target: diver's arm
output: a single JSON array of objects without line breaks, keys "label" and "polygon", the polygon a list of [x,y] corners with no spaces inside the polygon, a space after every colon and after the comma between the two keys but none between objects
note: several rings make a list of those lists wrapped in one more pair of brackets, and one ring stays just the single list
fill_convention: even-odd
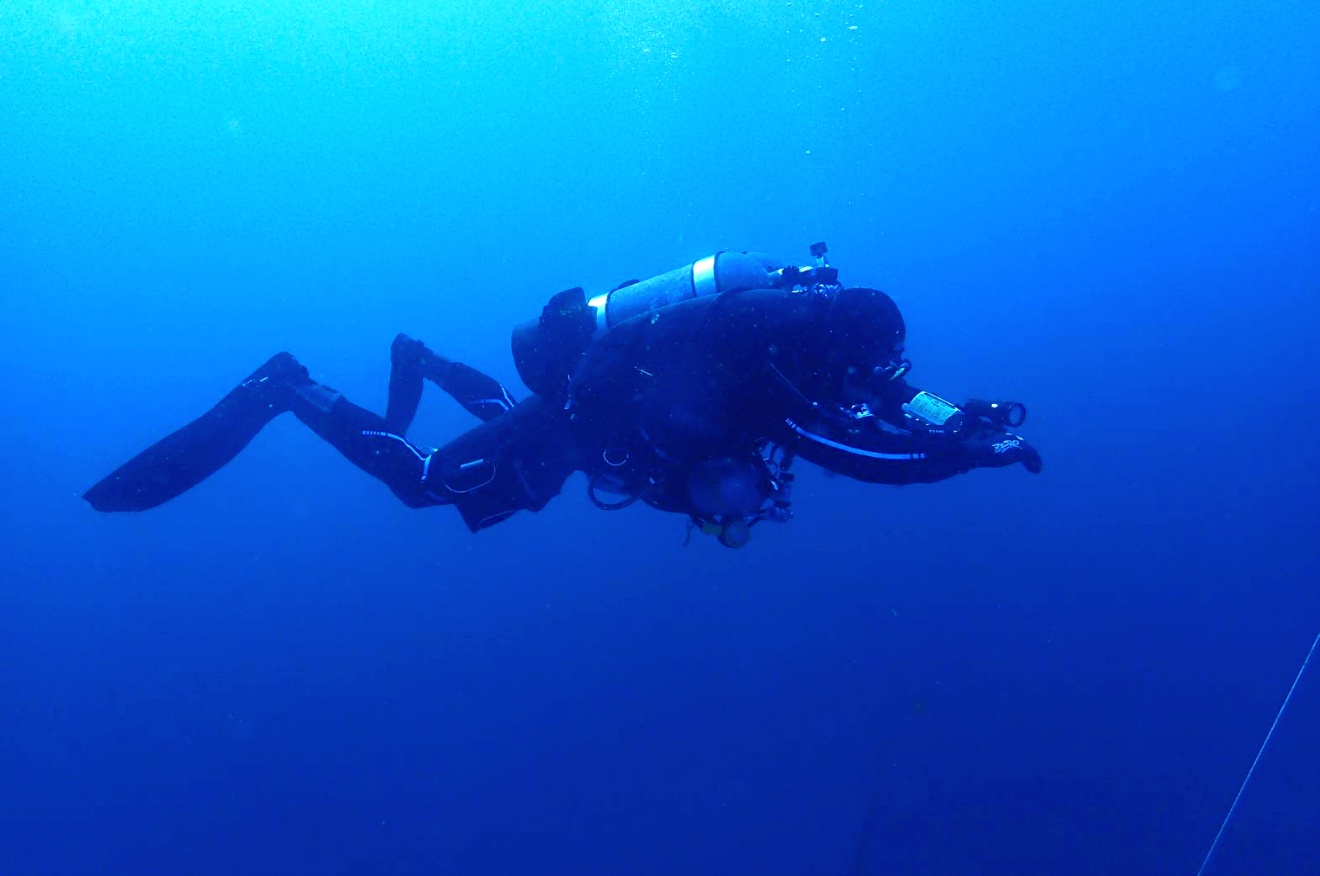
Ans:
[{"label": "diver's arm", "polygon": [[918,443],[930,443],[937,455],[950,451],[976,461],[976,466],[1001,466],[1021,461],[1032,473],[1038,473],[1041,466],[1039,454],[1014,432],[1026,419],[1026,407],[1020,403],[1006,400],[992,401],[969,399],[961,405],[956,405],[925,390],[914,388],[900,377],[888,385],[870,406],[876,416],[895,431],[911,433]]},{"label": "diver's arm", "polygon": [[980,467],[1001,467],[1020,462],[1033,473],[1040,471],[1040,454],[1018,435],[985,423],[978,418],[955,432],[942,430],[925,431],[896,427],[886,419],[883,424],[867,412],[860,415],[840,413],[838,417],[821,417],[803,421],[786,419],[783,424],[789,435],[790,446],[799,456],[826,469],[865,482],[891,484],[925,483],[937,481]]},{"label": "diver's arm", "polygon": [[869,483],[900,484],[935,482],[966,471],[972,467],[968,461],[927,439],[917,439],[913,434],[884,431],[873,420],[866,426],[845,429],[826,419],[804,422],[786,418],[784,425],[790,436],[786,443],[796,455],[827,470]]}]

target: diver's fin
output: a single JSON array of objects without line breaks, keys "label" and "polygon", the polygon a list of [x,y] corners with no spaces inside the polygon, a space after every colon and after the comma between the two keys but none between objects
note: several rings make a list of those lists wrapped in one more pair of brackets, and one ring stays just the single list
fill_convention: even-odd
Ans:
[{"label": "diver's fin", "polygon": [[202,416],[158,442],[120,467],[85,493],[84,497],[98,512],[140,511],[155,507],[181,494],[202,481],[233,459],[272,418],[290,409],[296,387],[311,383],[306,370],[290,353],[282,352],[273,357]]},{"label": "diver's fin", "polygon": [[391,345],[391,368],[387,407],[385,418],[387,430],[401,436],[405,435],[413,420],[422,396],[425,371],[424,365],[428,357],[437,358],[422,342],[400,332]]},{"label": "diver's fin", "polygon": [[422,379],[430,380],[453,398],[469,412],[484,422],[506,413],[517,403],[504,386],[494,378],[466,364],[448,359],[432,351],[421,341],[399,334],[394,340],[391,351],[392,367],[386,421],[388,429],[402,436],[411,422],[422,394]]}]

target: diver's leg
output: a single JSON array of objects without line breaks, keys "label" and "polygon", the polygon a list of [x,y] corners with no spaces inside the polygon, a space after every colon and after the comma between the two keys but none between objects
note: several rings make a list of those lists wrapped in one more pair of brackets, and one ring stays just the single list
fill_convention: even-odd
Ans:
[{"label": "diver's leg", "polygon": [[394,340],[391,350],[392,363],[389,401],[386,418],[392,429],[402,434],[411,422],[421,396],[421,380],[425,378],[432,381],[473,415],[484,421],[489,421],[513,408],[516,402],[504,386],[493,378],[465,364],[446,359],[430,350],[421,342],[400,333]]},{"label": "diver's leg", "polygon": [[485,527],[521,509],[537,510],[556,494],[572,468],[566,413],[536,397],[507,415],[467,432],[438,452],[424,452],[410,443],[384,419],[352,403],[335,390],[312,381],[305,368],[286,352],[272,358],[198,419],[154,444],[87,491],[85,497],[98,511],[140,511],[160,505],[190,489],[231,461],[272,418],[288,410],[359,468],[383,482],[402,501],[412,507],[456,503],[472,530]]},{"label": "diver's leg", "polygon": [[469,528],[475,532],[503,520],[520,510],[538,511],[559,493],[566,479],[579,465],[573,428],[566,410],[535,394],[505,414],[481,424],[430,455],[424,465],[423,486],[431,501],[455,504]]},{"label": "diver's leg", "polygon": [[412,507],[454,504],[472,531],[486,528],[521,510],[538,510],[555,496],[577,464],[571,425],[566,411],[535,395],[504,415],[475,427],[436,451],[423,451],[389,428],[387,421],[349,402],[331,389],[316,386],[300,391],[293,407],[295,415],[358,467],[385,483],[400,500]]},{"label": "diver's leg", "polygon": [[443,365],[437,368],[434,376],[429,372],[427,376],[473,415],[485,421],[489,421],[511,410],[516,404],[515,400],[499,381],[461,362],[443,360]]},{"label": "diver's leg", "polygon": [[348,401],[341,394],[310,379],[306,370],[290,355],[282,352],[267,362],[203,416],[150,447],[86,492],[85,498],[99,511],[146,510],[181,494],[227,464],[272,418],[288,410],[358,467],[384,483],[400,500],[412,507],[454,503],[473,532],[491,525],[521,510],[538,510],[559,492],[565,479],[577,466],[572,429],[566,411],[536,396],[461,436],[440,450],[428,452],[415,447],[380,417]]},{"label": "diver's leg", "polygon": [[143,451],[87,491],[83,497],[98,511],[142,511],[159,505],[177,496],[199,483],[234,458],[272,418],[290,409],[294,397],[293,386],[311,383],[306,370],[287,352],[273,357],[202,416]]},{"label": "diver's leg", "polygon": [[354,465],[382,482],[404,503],[415,508],[448,503],[450,499],[443,490],[429,493],[424,484],[429,454],[411,444],[383,418],[354,404],[329,387],[316,385],[298,392],[292,407],[295,416],[336,449]]},{"label": "diver's leg", "polygon": [[261,367],[202,416],[148,448],[88,490],[84,497],[98,511],[139,511],[158,506],[192,488],[232,460],[271,419],[289,410],[360,468],[385,483],[401,500],[414,508],[448,501],[443,492],[430,496],[421,485],[426,455],[387,428],[385,420],[345,400],[340,393],[311,380],[306,369],[287,353],[280,353]]}]

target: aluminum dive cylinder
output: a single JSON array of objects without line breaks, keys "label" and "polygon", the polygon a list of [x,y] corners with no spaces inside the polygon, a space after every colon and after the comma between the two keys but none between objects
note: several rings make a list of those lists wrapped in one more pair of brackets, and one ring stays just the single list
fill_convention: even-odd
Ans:
[{"label": "aluminum dive cylinder", "polygon": [[721,252],[649,279],[622,286],[588,301],[581,287],[567,290],[554,296],[539,317],[514,327],[511,340],[513,356],[521,379],[536,393],[558,399],[566,393],[570,372],[595,337],[631,318],[701,296],[773,287],[778,279],[773,274],[779,266],[768,256],[756,253]]},{"label": "aluminum dive cylinder", "polygon": [[596,330],[599,334],[633,317],[693,298],[773,286],[770,274],[777,266],[768,256],[757,253],[726,252],[715,254],[649,279],[621,287],[590,299],[588,303],[596,309]]}]

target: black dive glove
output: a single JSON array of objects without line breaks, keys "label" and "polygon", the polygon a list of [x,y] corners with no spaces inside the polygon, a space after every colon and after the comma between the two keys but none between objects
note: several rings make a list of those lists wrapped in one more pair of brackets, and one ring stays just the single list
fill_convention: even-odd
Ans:
[{"label": "black dive glove", "polygon": [[1031,473],[1038,474],[1043,466],[1040,453],[1024,439],[1017,435],[1003,430],[979,429],[964,437],[962,443],[963,451],[975,467],[1003,467],[1020,462]]},{"label": "black dive glove", "polygon": [[976,467],[1001,468],[1019,462],[1034,475],[1040,475],[1040,453],[1020,435],[1008,430],[1021,426],[1027,417],[1027,406],[1018,401],[986,401],[981,398],[970,398],[962,408],[962,423],[961,436],[964,441],[964,448],[972,458]]},{"label": "black dive glove", "polygon": [[1033,474],[1041,471],[1041,455],[1020,436],[1008,430],[1019,426],[1025,420],[1026,407],[1018,402],[971,399],[961,408],[922,390],[903,406],[905,426],[913,432],[952,447],[955,453],[971,464],[967,467],[1002,467],[1020,462]]},{"label": "black dive glove", "polygon": [[962,408],[964,418],[963,435],[967,449],[978,467],[1003,467],[1020,461],[1032,474],[1040,473],[1042,465],[1040,453],[1018,435],[1010,431],[1022,425],[1026,417],[1026,407],[1019,402],[996,400],[969,399]]}]

